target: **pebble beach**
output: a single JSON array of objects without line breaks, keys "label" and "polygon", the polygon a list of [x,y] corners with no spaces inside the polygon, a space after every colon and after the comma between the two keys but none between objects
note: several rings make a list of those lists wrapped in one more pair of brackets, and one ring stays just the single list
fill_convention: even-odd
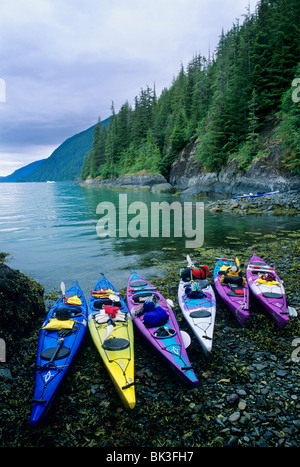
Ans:
[{"label": "pebble beach", "polygon": [[213,201],[206,204],[206,208],[213,212],[230,212],[241,215],[249,214],[278,215],[286,214],[291,215],[300,215],[300,193],[298,190],[288,192],[276,193],[271,195],[267,195],[256,197],[235,198]]}]

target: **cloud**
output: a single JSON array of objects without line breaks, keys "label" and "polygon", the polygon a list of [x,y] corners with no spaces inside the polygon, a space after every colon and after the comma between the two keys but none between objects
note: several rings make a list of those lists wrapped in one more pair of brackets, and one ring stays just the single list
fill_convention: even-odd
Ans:
[{"label": "cloud", "polygon": [[0,175],[8,174],[7,163],[14,169],[51,154],[46,152],[56,147],[67,138],[93,125],[99,116],[103,119],[109,116],[112,100],[117,111],[127,99],[131,104],[142,88],[155,84],[158,93],[171,84],[173,76],[177,75],[182,61],[185,67],[197,51],[207,56],[209,50],[214,51],[223,26],[227,31],[236,19],[246,12],[247,0],[125,0],[39,0],[12,0],[0,3],[1,75],[6,84],[6,102],[0,102]]}]

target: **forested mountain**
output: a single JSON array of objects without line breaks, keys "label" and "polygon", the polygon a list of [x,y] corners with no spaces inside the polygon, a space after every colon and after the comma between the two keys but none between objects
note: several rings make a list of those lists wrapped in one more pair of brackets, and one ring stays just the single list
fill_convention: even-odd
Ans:
[{"label": "forested mountain", "polygon": [[94,126],[86,130],[69,138],[65,141],[52,153],[50,157],[45,160],[34,172],[27,177],[23,177],[22,181],[31,182],[44,182],[48,180],[61,181],[75,180],[79,178],[83,162],[84,156],[91,148],[93,144],[93,138]]},{"label": "forested mountain", "polygon": [[[61,181],[72,181],[80,179],[80,176],[84,158],[86,154],[93,146],[93,139],[95,124],[93,126],[67,139],[46,159],[29,174],[19,177],[18,181],[29,182],[43,182],[48,180]],[[103,123],[103,125],[107,125],[109,121],[108,117]]]},{"label": "forested mountain", "polygon": [[246,170],[259,151],[259,136],[271,122],[278,126],[278,136],[286,146],[281,165],[296,173],[300,173],[300,103],[293,102],[291,85],[294,78],[300,76],[299,58],[300,54],[299,28],[300,0],[261,0],[253,14],[248,11],[242,23],[235,22],[229,32],[222,31],[214,57],[205,57],[200,54],[195,55],[185,69],[182,65],[169,88],[165,88],[158,98],[154,89],[148,87],[136,97],[133,108],[126,101],[116,115],[113,104],[109,126],[103,125],[100,119],[94,130],[92,149],[86,155],[81,173],[81,179],[100,176],[106,178],[145,169],[151,172],[159,172],[168,177],[170,167],[182,148],[192,141],[197,141],[197,156],[206,171],[218,171],[232,158],[239,158],[239,168]]},{"label": "forested mountain", "polygon": [[11,174],[7,176],[3,177],[0,178],[0,182],[2,183],[13,182],[17,182],[22,181],[23,178],[28,176],[32,174],[36,169],[38,167],[47,159],[41,159],[43,160],[36,161],[16,170]]}]

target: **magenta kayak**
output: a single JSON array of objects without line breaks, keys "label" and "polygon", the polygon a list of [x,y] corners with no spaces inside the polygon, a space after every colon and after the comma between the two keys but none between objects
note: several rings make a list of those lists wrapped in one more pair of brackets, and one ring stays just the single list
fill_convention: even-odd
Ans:
[{"label": "magenta kayak", "polygon": [[264,308],[276,322],[281,330],[289,321],[289,315],[287,307],[285,290],[282,282],[275,271],[275,268],[271,267],[263,260],[254,253],[247,266],[247,280],[251,291]]},{"label": "magenta kayak", "polygon": [[231,275],[231,269],[236,266],[234,260],[223,257],[218,260],[214,270],[214,282],[216,289],[223,301],[231,311],[242,326],[244,326],[250,315],[249,312],[249,288],[247,282],[239,275]]},{"label": "magenta kayak", "polygon": [[135,272],[131,270],[127,288],[127,305],[131,313],[134,324],[138,329],[143,337],[155,348],[165,362],[178,375],[182,382],[191,387],[196,387],[199,383],[189,360],[181,333],[175,316],[168,302],[154,286]]}]

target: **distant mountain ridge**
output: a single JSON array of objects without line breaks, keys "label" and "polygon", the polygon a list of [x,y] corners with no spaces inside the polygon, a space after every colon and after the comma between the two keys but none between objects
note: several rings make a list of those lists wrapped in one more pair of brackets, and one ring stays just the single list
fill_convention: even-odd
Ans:
[{"label": "distant mountain ridge", "polygon": [[84,157],[88,151],[92,149],[93,141],[94,126],[91,127],[65,140],[49,157],[28,176],[24,177],[19,181],[34,182],[45,182],[49,180],[54,181],[74,181],[80,178],[80,174]]},{"label": "distant mountain ridge", "polygon": [[26,177],[30,176],[40,165],[46,161],[46,159],[41,159],[43,160],[36,161],[29,164],[16,170],[11,174],[7,176],[1,177],[0,178],[0,183],[15,182],[19,182]]},{"label": "distant mountain ridge", "polygon": [[[93,143],[95,124],[87,129],[69,138],[56,148],[48,158],[33,162],[17,170],[11,175],[4,177],[0,177],[0,182],[34,182],[59,181],[74,181],[79,180],[85,155],[92,149]],[[109,117],[100,123],[107,126],[110,118]]]}]

